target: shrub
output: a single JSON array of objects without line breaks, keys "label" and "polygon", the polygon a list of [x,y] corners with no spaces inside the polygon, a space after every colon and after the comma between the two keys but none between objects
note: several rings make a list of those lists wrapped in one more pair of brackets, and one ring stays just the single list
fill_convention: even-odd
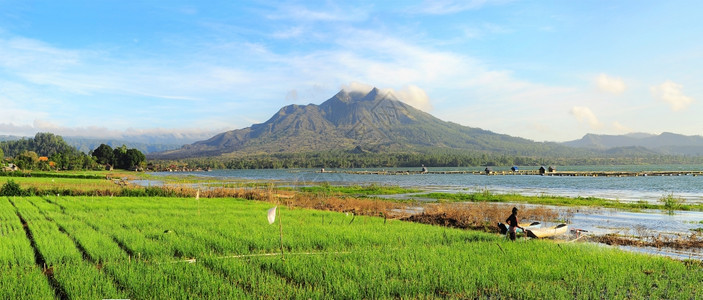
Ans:
[{"label": "shrub", "polygon": [[0,189],[0,196],[23,196],[25,195],[25,191],[13,180],[8,180]]},{"label": "shrub", "polygon": [[680,208],[683,201],[683,199],[679,197],[674,196],[673,193],[660,197],[659,201],[662,202],[665,208],[669,213],[673,213],[673,211]]}]

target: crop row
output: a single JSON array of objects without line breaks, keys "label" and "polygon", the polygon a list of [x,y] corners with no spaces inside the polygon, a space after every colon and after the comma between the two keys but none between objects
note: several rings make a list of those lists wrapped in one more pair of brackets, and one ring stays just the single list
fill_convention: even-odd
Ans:
[{"label": "crop row", "polygon": [[[137,230],[130,235],[123,231],[131,229],[117,226],[117,231],[97,231],[118,223],[109,222],[112,218],[104,218],[105,222],[96,222],[96,216],[83,215],[83,217],[96,223],[84,223],[81,219],[64,213],[68,209],[55,204],[57,200],[30,198],[29,200],[60,226],[61,230],[74,239],[77,247],[85,253],[84,261],[89,261],[106,275],[118,289],[116,293],[103,293],[96,291],[96,296],[112,298],[187,298],[200,297],[204,295],[219,295],[226,298],[241,298],[243,294],[240,290],[228,283],[224,278],[200,265],[174,264],[170,261],[154,262],[148,258],[159,258],[164,259],[169,256],[165,253],[158,257],[152,253],[143,254],[130,249],[139,249],[138,245],[150,244],[146,249],[158,249],[159,242],[143,235]],[[75,295],[79,298],[85,297],[86,293]]]},{"label": "crop row", "polygon": [[41,298],[49,298],[53,297],[53,293],[46,278],[42,273],[42,270],[36,265],[33,249],[14,206],[7,199],[0,199],[0,225],[2,228],[0,235],[0,266],[2,266],[2,274],[0,278],[0,298],[4,299]]},{"label": "crop row", "polygon": [[[701,293],[703,274],[700,265],[682,263],[663,258],[632,254],[596,245],[560,244],[538,241],[509,242],[500,236],[484,233],[339,213],[283,208],[279,216],[283,231],[283,257],[280,257],[279,225],[269,225],[265,214],[272,204],[238,199],[67,197],[43,197],[7,198],[0,201],[1,241],[11,241],[12,249],[0,248],[0,259],[13,267],[14,276],[26,271],[25,279],[9,278],[7,274],[0,274],[0,283],[21,281],[23,287],[33,283],[40,287],[33,295],[64,294],[69,298],[431,298],[439,297],[460,298],[638,298],[643,297],[690,298]],[[20,216],[28,225],[28,235],[23,228]],[[40,257],[34,258],[33,247]]]}]

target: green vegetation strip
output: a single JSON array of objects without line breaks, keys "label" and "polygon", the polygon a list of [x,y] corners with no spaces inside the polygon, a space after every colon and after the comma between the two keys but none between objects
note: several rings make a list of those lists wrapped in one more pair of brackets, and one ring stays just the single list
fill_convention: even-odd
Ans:
[{"label": "green vegetation strip", "polygon": [[51,178],[62,178],[85,179],[105,179],[106,175],[99,172],[94,171],[90,172],[89,171],[81,172],[61,172],[63,173],[55,172],[33,172],[14,171],[10,172],[0,172],[0,177],[28,177]]},{"label": "green vegetation strip", "polygon": [[357,185],[347,186],[334,186],[327,184],[321,184],[321,185],[305,187],[299,187],[298,190],[305,192],[315,193],[332,194],[362,195],[368,196],[373,195],[393,195],[411,193],[417,193],[421,191],[417,189],[411,189],[394,186],[385,186],[372,184],[364,186]]},{"label": "green vegetation strip", "polygon": [[[373,298],[514,298],[518,299],[609,298],[689,298],[702,293],[703,267],[700,263],[674,261],[667,258],[630,253],[592,244],[559,243],[535,240],[510,242],[498,235],[363,216],[354,217],[339,213],[279,207],[283,236],[284,260],[280,255],[278,223],[270,226],[265,215],[272,204],[231,198],[91,197],[36,197],[0,197],[0,262],[7,267],[0,275],[0,281],[6,288],[0,289],[0,298],[51,298],[60,290],[70,299],[103,298],[159,299],[164,298],[313,298],[344,299]],[[33,244],[47,264],[39,267],[33,256]],[[19,216],[27,221],[31,235],[25,235]],[[53,276],[56,287],[46,277]]]},{"label": "green vegetation strip", "polygon": [[522,203],[561,206],[587,206],[592,207],[615,208],[630,210],[652,209],[671,210],[698,211],[703,211],[703,205],[699,204],[686,204],[680,199],[670,194],[663,196],[659,199],[660,204],[645,202],[647,201],[627,202],[591,197],[569,197],[545,195],[535,196],[528,196],[516,194],[496,194],[486,190],[481,192],[473,193],[430,193],[414,195],[412,197],[436,199],[439,202],[499,202]]}]

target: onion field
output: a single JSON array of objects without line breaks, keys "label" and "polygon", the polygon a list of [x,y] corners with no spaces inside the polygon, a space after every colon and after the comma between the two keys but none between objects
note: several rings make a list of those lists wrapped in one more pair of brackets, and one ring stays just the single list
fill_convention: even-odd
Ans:
[{"label": "onion field", "polygon": [[703,269],[700,263],[675,261],[670,259],[629,253],[599,245],[529,240],[510,242],[499,235],[333,212],[280,208],[276,223],[269,224],[266,211],[274,205],[269,203],[229,198],[199,199],[190,198],[80,197],[47,196],[43,197],[0,197],[0,263],[4,269],[0,276],[0,299],[98,299],[109,298],[152,299],[181,299],[204,298],[228,299],[267,298],[281,299],[438,298],[519,298],[523,299],[656,298],[694,299],[703,297]]}]

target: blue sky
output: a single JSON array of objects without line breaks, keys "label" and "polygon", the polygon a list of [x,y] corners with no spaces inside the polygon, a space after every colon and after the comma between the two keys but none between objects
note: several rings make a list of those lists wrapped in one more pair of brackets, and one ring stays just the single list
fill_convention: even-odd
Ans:
[{"label": "blue sky", "polygon": [[117,138],[142,134],[176,134],[197,138],[266,121],[284,105],[321,103],[342,89],[367,90],[374,86],[394,92],[400,99],[443,120],[538,141],[563,141],[577,139],[588,133],[609,134],[674,132],[689,135],[703,135],[703,84],[703,23],[701,1],[494,1],[488,0],[386,1],[0,1],[0,134],[33,135],[37,132]]}]

